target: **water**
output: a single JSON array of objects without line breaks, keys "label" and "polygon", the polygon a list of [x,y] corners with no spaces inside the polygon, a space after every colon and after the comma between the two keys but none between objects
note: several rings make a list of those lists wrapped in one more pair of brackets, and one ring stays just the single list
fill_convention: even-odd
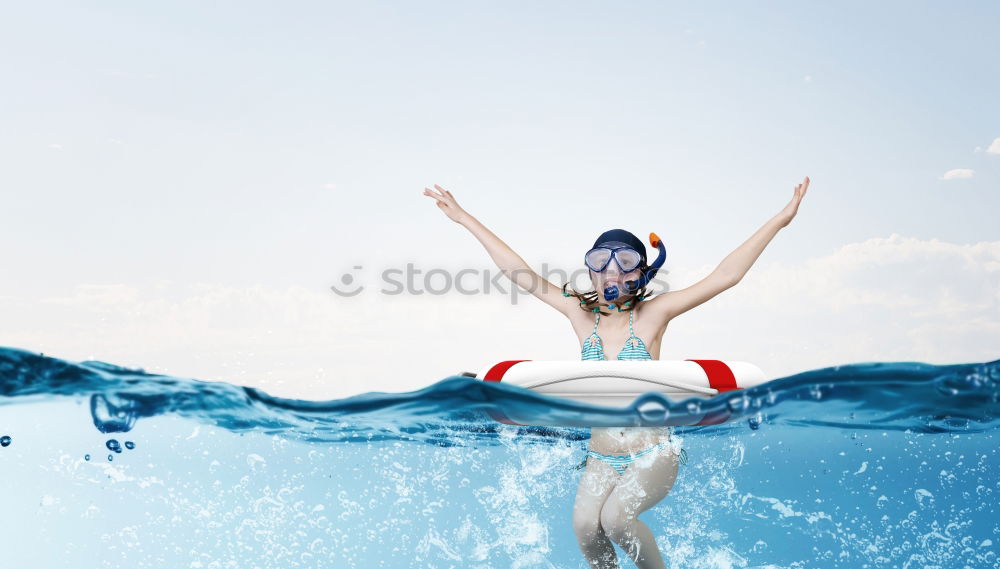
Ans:
[{"label": "water", "polygon": [[[100,362],[73,363],[26,351],[0,348],[0,437],[0,478],[2,490],[0,567],[369,568],[586,568],[571,526],[572,507],[589,432],[577,424],[645,424],[681,422],[686,414],[722,411],[733,415],[726,424],[674,430],[688,457],[669,496],[639,517],[652,529],[670,568],[996,568],[1000,533],[996,505],[1000,492],[997,434],[1000,423],[1000,361],[944,366],[915,363],[864,363],[814,370],[708,400],[662,401],[668,418],[631,408],[609,410],[544,398],[509,386],[450,376],[409,394],[368,393],[337,401],[315,402],[274,398],[252,388],[143,373]],[[490,419],[497,410],[511,416],[534,416],[567,426],[517,427]],[[624,568],[635,565],[617,548]]]}]

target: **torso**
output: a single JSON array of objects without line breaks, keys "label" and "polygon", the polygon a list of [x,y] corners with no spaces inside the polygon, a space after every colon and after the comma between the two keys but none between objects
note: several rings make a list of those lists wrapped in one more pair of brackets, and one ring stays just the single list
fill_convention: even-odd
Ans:
[{"label": "torso", "polygon": [[[662,441],[668,441],[671,429],[667,427],[615,427],[611,428],[595,427],[591,429],[589,449],[603,454],[622,455],[640,451]],[[621,353],[629,334],[629,315],[625,312],[618,313],[612,312],[612,316],[601,316],[598,325],[598,330],[605,357],[615,358]],[[665,324],[656,331],[645,328],[651,324],[643,321],[641,314],[642,302],[633,311],[632,332],[643,341],[651,359],[658,360],[662,338],[666,328]],[[593,333],[596,315],[588,315],[581,310],[580,317],[572,320],[573,326],[578,338],[578,346],[583,346]]]},{"label": "torso", "polygon": [[588,448],[602,454],[617,455],[625,455],[638,452],[651,446],[661,441],[670,441],[671,427],[615,427],[611,428],[593,427],[591,431],[591,436]]},{"label": "torso", "polygon": [[[611,358],[616,358],[623,348],[629,335],[629,315],[624,311],[620,313],[613,312],[611,316],[604,315],[600,317],[598,330],[606,357]],[[634,310],[632,327],[634,334],[642,339],[652,359],[658,360],[663,336],[666,329],[666,323],[657,329],[649,329],[654,323],[648,322],[642,318],[642,302]],[[585,340],[590,337],[594,329],[595,313],[584,313],[581,309],[570,321],[578,338],[577,346],[582,346]]]}]

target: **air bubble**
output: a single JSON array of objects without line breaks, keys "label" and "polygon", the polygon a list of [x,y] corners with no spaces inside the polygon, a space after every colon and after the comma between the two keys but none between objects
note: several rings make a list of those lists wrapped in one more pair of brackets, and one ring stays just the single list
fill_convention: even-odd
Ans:
[{"label": "air bubble", "polygon": [[823,396],[822,389],[820,385],[814,385],[809,387],[809,392],[812,397],[817,400],[822,400]]},{"label": "air bubble", "polygon": [[743,395],[732,398],[727,403],[730,410],[734,412],[738,412],[743,410],[747,408],[749,404],[749,401],[747,397]]},{"label": "air bubble", "polygon": [[647,393],[636,400],[634,404],[637,412],[644,421],[658,424],[662,424],[669,415],[669,407],[662,395],[655,393]]}]

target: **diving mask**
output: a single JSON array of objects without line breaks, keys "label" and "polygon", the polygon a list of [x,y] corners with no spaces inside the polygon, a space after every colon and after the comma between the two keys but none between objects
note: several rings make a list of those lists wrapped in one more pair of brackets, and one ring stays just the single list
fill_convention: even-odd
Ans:
[{"label": "diving mask", "polygon": [[[620,242],[605,242],[590,250],[585,257],[585,262],[589,269],[599,273],[605,271],[613,258],[623,273],[630,272],[640,268],[642,263],[642,256],[632,247]],[[625,281],[625,294],[634,294],[649,283],[663,264],[666,256],[666,251],[663,243],[655,233],[650,233],[650,243],[660,251],[656,259],[649,267],[644,269],[639,279]],[[613,301],[621,296],[622,292],[616,283],[606,286],[603,292],[606,301]]]},{"label": "diving mask", "polygon": [[613,258],[623,274],[636,270],[642,264],[642,257],[640,253],[630,246],[620,242],[603,243],[587,252],[585,256],[585,263],[589,269],[595,272],[604,272]]}]

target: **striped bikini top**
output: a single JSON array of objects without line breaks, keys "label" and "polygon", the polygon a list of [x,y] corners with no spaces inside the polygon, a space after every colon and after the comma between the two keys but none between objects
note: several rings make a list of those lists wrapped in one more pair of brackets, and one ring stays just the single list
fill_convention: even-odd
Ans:
[{"label": "striped bikini top", "polygon": [[[633,311],[629,310],[629,327],[630,335],[621,351],[617,356],[617,360],[653,360],[642,339],[635,335],[633,329]],[[597,312],[593,331],[588,339],[584,341],[582,348],[582,361],[602,361],[607,359],[603,351],[603,344],[597,332],[600,316]]]}]

